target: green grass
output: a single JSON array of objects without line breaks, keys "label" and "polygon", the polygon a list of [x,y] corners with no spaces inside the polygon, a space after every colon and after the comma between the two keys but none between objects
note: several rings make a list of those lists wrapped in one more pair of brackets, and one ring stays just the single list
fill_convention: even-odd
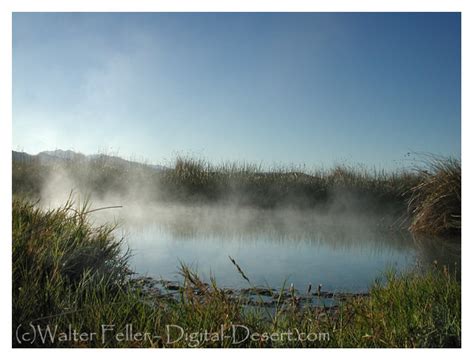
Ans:
[{"label": "green grass", "polygon": [[[50,211],[40,210],[34,203],[15,197],[13,204],[13,271],[12,275],[13,293],[13,333],[12,342],[14,347],[281,347],[460,347],[461,331],[460,285],[455,276],[441,267],[398,275],[388,272],[385,282],[375,283],[368,297],[352,298],[342,304],[338,311],[297,306],[296,303],[277,304],[275,314],[264,310],[244,308],[243,302],[233,299],[217,286],[216,281],[207,286],[187,266],[182,266],[184,288],[179,292],[177,301],[146,292],[139,282],[130,278],[127,271],[127,253],[123,253],[121,241],[114,238],[112,225],[94,226],[89,222],[90,207],[84,206],[77,210],[72,203]],[[323,336],[324,340],[312,342],[303,339],[276,341],[263,337],[234,345],[231,338],[218,342],[207,341],[197,342],[194,337],[171,344],[167,343],[166,325],[178,325],[188,332],[220,332],[222,326],[227,334],[234,325],[245,325],[253,333],[268,334],[292,331]],[[32,331],[30,324],[44,328],[48,326],[66,332],[70,329],[88,333],[95,333],[99,336],[86,341],[77,340],[42,342],[38,337],[32,342],[19,342],[18,336]],[[133,325],[134,332],[147,332],[161,338],[150,338],[144,341],[130,340],[120,342],[109,333],[103,340],[101,325],[113,325],[116,331],[124,331],[128,324]],[[246,332],[239,328],[238,337],[242,338]]]}]

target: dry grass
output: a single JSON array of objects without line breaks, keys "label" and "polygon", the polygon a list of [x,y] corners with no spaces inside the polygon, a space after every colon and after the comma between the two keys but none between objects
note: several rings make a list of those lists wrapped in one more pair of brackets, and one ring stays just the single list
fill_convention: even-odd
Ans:
[{"label": "dry grass", "polygon": [[459,160],[451,158],[443,158],[430,156],[426,162],[426,168],[418,170],[421,177],[420,183],[411,189],[411,197],[409,201],[409,211],[412,218],[410,230],[414,232],[432,234],[438,234],[459,233],[461,229],[461,164]]}]

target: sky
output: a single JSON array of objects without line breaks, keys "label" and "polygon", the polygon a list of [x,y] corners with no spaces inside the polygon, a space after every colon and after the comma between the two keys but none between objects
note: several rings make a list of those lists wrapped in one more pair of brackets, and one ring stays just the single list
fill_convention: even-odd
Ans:
[{"label": "sky", "polygon": [[144,160],[153,163],[164,163],[179,155],[203,158],[212,162],[233,161],[273,165],[331,166],[338,163],[357,164],[387,168],[404,167],[408,153],[434,153],[439,155],[461,157],[461,17],[459,13],[62,13],[13,13],[13,149],[35,154],[44,150],[69,149],[88,154],[107,151],[129,159]]}]

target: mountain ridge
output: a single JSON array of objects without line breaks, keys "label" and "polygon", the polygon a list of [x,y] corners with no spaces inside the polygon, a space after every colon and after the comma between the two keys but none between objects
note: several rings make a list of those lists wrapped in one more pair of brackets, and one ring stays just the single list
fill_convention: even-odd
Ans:
[{"label": "mountain ridge", "polygon": [[42,151],[35,155],[25,152],[21,152],[12,150],[12,161],[33,161],[37,160],[42,164],[49,164],[57,162],[78,161],[84,161],[103,160],[119,166],[145,166],[158,171],[168,169],[168,167],[157,164],[149,164],[145,162],[141,162],[124,159],[118,156],[101,153],[86,155],[80,152],[69,150],[56,149],[52,151],[50,150]]}]

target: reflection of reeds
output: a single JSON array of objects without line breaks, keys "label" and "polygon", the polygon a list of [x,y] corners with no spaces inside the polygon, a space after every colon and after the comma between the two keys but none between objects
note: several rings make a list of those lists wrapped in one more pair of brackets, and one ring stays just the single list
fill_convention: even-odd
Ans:
[{"label": "reflection of reeds", "polygon": [[450,271],[454,271],[460,278],[460,273],[455,271],[461,269],[461,243],[458,235],[450,237],[442,236],[436,236],[424,234],[414,234],[413,241],[418,252],[418,256],[422,264],[427,265],[431,264],[435,261],[441,265],[449,267]]},{"label": "reflection of reeds", "polygon": [[461,164],[459,160],[451,158],[443,158],[430,156],[427,162],[428,166],[419,171],[421,179],[418,185],[411,189],[411,197],[409,201],[409,210],[413,218],[410,228],[411,231],[415,232],[431,234],[438,234],[455,233],[460,232],[461,226]]}]

